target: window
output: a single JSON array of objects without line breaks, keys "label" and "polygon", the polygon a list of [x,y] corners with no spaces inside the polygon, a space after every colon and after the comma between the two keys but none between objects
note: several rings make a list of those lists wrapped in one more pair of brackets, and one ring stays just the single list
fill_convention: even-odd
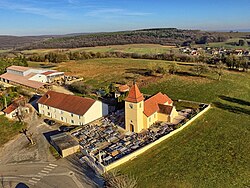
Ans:
[{"label": "window", "polygon": [[139,105],[139,108],[141,108],[142,104],[141,106],[141,102]]},{"label": "window", "polygon": [[129,106],[132,110],[133,108],[133,104],[129,104]]},{"label": "window", "polygon": [[61,114],[63,114],[63,111],[61,111]]},{"label": "window", "polygon": [[62,122],[63,121],[63,117],[61,117]]},{"label": "window", "polygon": [[50,116],[50,112],[48,112],[47,115]]},{"label": "window", "polygon": [[156,114],[154,114],[154,118],[156,118]]},{"label": "window", "polygon": [[151,122],[151,116],[149,119],[149,122]]},{"label": "window", "polygon": [[71,114],[71,117],[75,116],[73,115],[75,114]]},{"label": "window", "polygon": [[79,114],[79,119],[81,119],[81,116]]},{"label": "window", "polygon": [[49,105],[47,108],[49,109]]},{"label": "window", "polygon": [[74,120],[71,120],[71,123],[74,124]]}]

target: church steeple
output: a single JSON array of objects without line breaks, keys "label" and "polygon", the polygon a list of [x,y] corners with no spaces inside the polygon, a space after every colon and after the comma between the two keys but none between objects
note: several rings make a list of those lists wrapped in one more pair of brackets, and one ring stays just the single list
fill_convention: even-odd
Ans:
[{"label": "church steeple", "polygon": [[139,132],[144,128],[144,113],[143,115],[144,107],[144,99],[143,95],[140,91],[136,83],[134,83],[130,90],[128,95],[125,100],[125,127],[127,131],[136,132],[138,133]]},{"label": "church steeple", "polygon": [[128,95],[125,100],[127,102],[138,103],[144,100],[143,94],[141,93],[136,83],[134,81],[134,83],[130,90]]}]

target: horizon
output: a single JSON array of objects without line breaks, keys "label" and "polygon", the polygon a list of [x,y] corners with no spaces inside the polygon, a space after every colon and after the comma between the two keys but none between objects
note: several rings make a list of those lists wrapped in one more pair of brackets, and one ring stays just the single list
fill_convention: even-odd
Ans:
[{"label": "horizon", "polygon": [[102,0],[98,1],[82,0],[47,0],[40,2],[33,0],[21,0],[17,3],[13,0],[2,0],[0,3],[1,18],[0,35],[17,36],[62,35],[80,33],[94,33],[109,32],[124,31],[155,28],[174,28],[191,30],[214,31],[219,31],[224,32],[228,31],[241,32],[246,32],[250,31],[250,23],[247,21],[250,16],[249,7],[250,9],[250,2],[246,0],[242,0],[240,4],[232,0],[222,1],[199,2],[198,0],[187,1],[181,0],[178,2],[166,2],[162,0],[155,1],[149,0],[139,0],[135,2],[131,0],[122,0],[118,2],[113,0]]},{"label": "horizon", "polygon": [[[49,34],[44,34],[24,35],[18,35],[4,34],[0,34],[0,36],[5,36],[22,37],[31,37],[48,36],[57,36],[74,35],[82,35],[95,34],[104,33],[121,32],[132,31],[148,29],[169,29],[171,28],[163,27],[157,27],[151,28],[151,27],[149,28],[140,28],[128,30],[121,30],[105,31],[81,32],[63,33],[59,34],[55,33]],[[211,32],[240,32],[238,33],[250,32],[250,29],[246,29],[232,30],[231,29],[227,30],[209,30],[191,29],[179,28],[175,28],[173,29],[184,30],[197,30]]]}]

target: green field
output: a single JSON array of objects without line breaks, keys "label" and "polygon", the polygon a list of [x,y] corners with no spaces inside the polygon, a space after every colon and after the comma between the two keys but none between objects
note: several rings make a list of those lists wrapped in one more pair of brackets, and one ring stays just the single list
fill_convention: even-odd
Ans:
[{"label": "green field", "polygon": [[209,188],[214,187],[250,187],[250,165],[249,161],[250,157],[250,92],[250,73],[238,73],[228,72],[219,83],[212,75],[206,75],[209,77],[198,79],[194,77],[189,79],[178,76],[172,76],[163,81],[142,88],[142,92],[152,94],[161,91],[167,94],[174,99],[184,99],[210,103],[214,106],[207,113],[181,132],[134,159],[117,168],[123,173],[134,176],[138,179],[138,187],[205,187]]},{"label": "green field", "polygon": [[117,51],[130,53],[149,54],[165,53],[169,53],[171,50],[174,51],[179,51],[177,50],[179,49],[174,46],[166,46],[155,44],[130,44],[128,45],[113,45],[107,46],[87,47],[82,48],[66,49],[47,49],[27,50],[21,52],[25,54],[42,53],[46,53],[61,50],[66,51],[70,51],[74,52],[77,51],[96,52],[115,52]]},{"label": "green field", "polygon": [[[238,43],[241,38],[234,38],[230,39],[225,42],[220,42],[210,43],[204,46],[211,47],[221,48],[230,49],[241,49],[250,50],[250,46],[246,44],[247,45],[241,46],[236,46],[229,44],[233,42],[234,42]],[[249,39],[248,39],[244,41],[249,41]]]},{"label": "green field", "polygon": [[20,133],[18,132],[22,130],[21,129],[26,127],[26,125],[24,125],[18,122],[12,121],[10,121],[2,115],[0,115],[0,130],[1,128],[0,135],[0,146],[1,146],[9,141],[18,134]]}]

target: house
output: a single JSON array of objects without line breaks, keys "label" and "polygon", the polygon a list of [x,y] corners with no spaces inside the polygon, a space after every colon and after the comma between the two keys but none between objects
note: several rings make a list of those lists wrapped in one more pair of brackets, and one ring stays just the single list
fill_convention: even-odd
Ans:
[{"label": "house", "polygon": [[126,92],[128,92],[130,88],[127,84],[123,85],[120,85],[116,87],[115,98],[117,98],[121,96],[122,95],[126,94]]},{"label": "house", "polygon": [[25,106],[26,102],[25,98],[22,96],[12,102],[8,107],[3,110],[4,113],[7,118],[12,119],[17,118],[19,114],[24,113],[26,114],[29,113],[29,108]]},{"label": "house", "polygon": [[173,106],[173,102],[167,95],[160,92],[146,100],[136,84],[134,83],[130,90],[128,95],[126,99],[125,100],[125,127],[127,131],[136,132],[140,132],[141,130],[149,128],[151,125],[159,121],[166,122],[172,122],[173,120],[178,114],[176,110],[175,106]]},{"label": "house", "polygon": [[0,76],[0,80],[4,82],[16,84],[24,86],[30,88],[34,89],[38,89],[46,86],[47,84],[45,83],[51,83],[53,82],[64,78],[64,72],[59,72],[55,70],[34,69],[32,68],[20,66],[14,66],[14,65],[7,68],[7,72],[1,75]]},{"label": "house", "polygon": [[68,124],[79,125],[83,125],[93,121],[102,117],[108,115],[108,105],[100,101],[89,98],[85,98],[77,96],[61,93],[53,91],[49,91],[41,97],[38,101],[38,107],[39,113],[43,115],[51,118]]}]

